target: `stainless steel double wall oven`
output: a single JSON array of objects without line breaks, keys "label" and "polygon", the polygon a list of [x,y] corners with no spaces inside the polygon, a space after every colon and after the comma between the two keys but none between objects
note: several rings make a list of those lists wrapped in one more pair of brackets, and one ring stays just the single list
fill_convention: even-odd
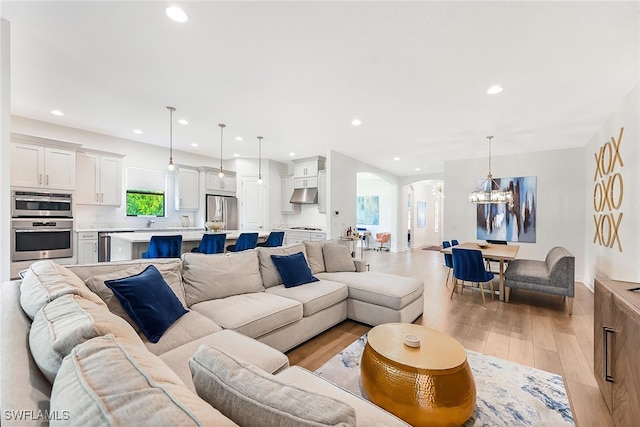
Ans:
[{"label": "stainless steel double wall oven", "polygon": [[73,257],[73,206],[71,193],[56,193],[13,190],[11,199],[12,207],[11,234],[11,262],[55,258],[68,258]]}]

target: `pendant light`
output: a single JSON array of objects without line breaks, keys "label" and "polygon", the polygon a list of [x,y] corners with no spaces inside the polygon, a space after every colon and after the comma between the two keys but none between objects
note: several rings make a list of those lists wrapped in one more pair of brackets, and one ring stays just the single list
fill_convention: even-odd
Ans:
[{"label": "pendant light", "polygon": [[223,131],[226,126],[226,125],[221,123],[221,124],[217,125],[220,127],[221,134],[220,153],[220,167],[218,176],[221,178],[224,178],[223,165],[223,158],[222,160],[223,152]]},{"label": "pendant light", "polygon": [[257,139],[258,139],[259,147],[259,173],[257,182],[258,184],[262,184],[263,182],[261,174],[261,165],[262,161],[261,152],[261,146],[263,137],[262,136],[258,136]]},{"label": "pendant light", "polygon": [[497,182],[493,179],[491,171],[491,144],[493,136],[487,136],[489,143],[489,171],[486,179],[482,183],[482,184],[469,194],[469,199],[472,203],[479,204],[508,204],[509,208],[513,207],[513,196],[512,191],[502,190]]},{"label": "pendant light", "polygon": [[173,137],[173,113],[175,110],[175,108],[170,106],[165,107],[169,110],[170,116],[170,153],[168,166],[168,170],[172,173],[175,169],[175,166],[173,162],[173,141],[172,143]]}]

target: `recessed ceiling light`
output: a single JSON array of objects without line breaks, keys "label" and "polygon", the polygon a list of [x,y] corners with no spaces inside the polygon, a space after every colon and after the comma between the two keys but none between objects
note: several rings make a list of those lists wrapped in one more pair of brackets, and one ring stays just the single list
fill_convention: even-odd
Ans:
[{"label": "recessed ceiling light", "polygon": [[198,144],[194,142],[195,143],[191,143],[191,146],[194,147],[198,147]]},{"label": "recessed ceiling light", "polygon": [[238,153],[234,153],[234,157],[238,157],[241,155]]},{"label": "recessed ceiling light", "polygon": [[184,125],[188,125],[188,121],[184,119],[180,119],[179,121],[178,119],[178,123]]},{"label": "recessed ceiling light", "polygon": [[293,152],[289,152],[289,156],[293,157],[294,155],[295,157],[295,153]]},{"label": "recessed ceiling light", "polygon": [[418,167],[417,168],[416,166],[415,171],[419,171],[422,169]]},{"label": "recessed ceiling light", "polygon": [[503,87],[499,85],[493,85],[487,89],[486,93],[489,94],[494,95],[492,94],[497,94],[503,91]]},{"label": "recessed ceiling light", "polygon": [[243,141],[243,138],[240,136],[236,136],[235,139],[237,141]]},{"label": "recessed ceiling light", "polygon": [[138,134],[142,134],[143,132],[139,129],[135,129],[134,128],[133,133]]},{"label": "recessed ceiling light", "polygon": [[180,7],[176,6],[171,6],[166,9],[166,15],[171,19],[177,22],[182,23],[187,21],[188,20],[188,16],[187,15]]},{"label": "recessed ceiling light", "polygon": [[65,114],[59,110],[51,110],[50,113],[57,116],[62,116]]},{"label": "recessed ceiling light", "polygon": [[361,125],[361,121],[359,119],[356,119],[352,120],[351,124],[354,126],[359,126]]},{"label": "recessed ceiling light", "polygon": [[395,161],[401,160],[400,159],[400,157],[397,157],[397,156],[392,159]]}]

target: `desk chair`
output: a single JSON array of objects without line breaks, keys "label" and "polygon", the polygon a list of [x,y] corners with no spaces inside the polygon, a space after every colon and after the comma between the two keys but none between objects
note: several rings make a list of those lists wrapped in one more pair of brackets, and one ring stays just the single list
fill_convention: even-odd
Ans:
[{"label": "desk chair", "polygon": [[192,249],[191,252],[195,253],[212,254],[223,253],[225,249],[226,235],[227,234],[221,233],[210,234],[208,233],[203,235],[198,247]]},{"label": "desk chair", "polygon": [[376,242],[380,243],[380,245],[377,249],[376,247],[375,250],[380,251],[384,250],[389,251],[389,247],[384,247],[384,244],[389,242],[390,240],[391,233],[387,232],[384,232],[380,233],[376,233]]},{"label": "desk chair", "polygon": [[238,238],[235,244],[227,246],[227,251],[232,252],[238,252],[246,250],[253,249],[257,246],[258,233],[241,233]]},{"label": "desk chair", "polygon": [[[453,248],[452,250],[454,278],[462,281],[461,286],[461,295],[465,286],[464,281],[467,281],[478,284],[481,292],[484,307],[486,308],[483,283],[489,282],[491,291],[492,299],[494,299],[494,293],[493,282],[494,274],[485,270],[482,254],[481,250]],[[454,282],[452,289],[451,298],[455,292],[458,284]]]},{"label": "desk chair", "polygon": [[[444,256],[444,261],[445,265],[448,269],[447,278],[445,284],[446,287],[448,287],[448,283],[453,267],[453,262],[452,255],[450,254],[443,254]],[[442,243],[442,247],[445,248],[451,247],[451,243],[448,241],[443,241]]]},{"label": "desk chair", "polygon": [[457,246],[459,244],[458,240],[454,239],[452,239],[451,242],[451,246]]},{"label": "desk chair", "polygon": [[283,244],[285,233],[284,231],[280,231],[276,232],[270,232],[270,233],[265,242],[259,243],[258,242],[257,247],[275,247],[282,246]]},{"label": "desk chair", "polygon": [[149,242],[148,250],[141,254],[142,258],[179,258],[181,255],[182,235],[174,235],[170,236],[152,236]]}]

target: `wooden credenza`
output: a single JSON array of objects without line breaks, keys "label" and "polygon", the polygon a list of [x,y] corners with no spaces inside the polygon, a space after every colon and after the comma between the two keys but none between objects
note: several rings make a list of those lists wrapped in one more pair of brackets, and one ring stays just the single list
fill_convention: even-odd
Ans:
[{"label": "wooden credenza", "polygon": [[594,327],[594,371],[600,390],[617,426],[640,426],[640,291],[629,291],[628,289],[640,286],[639,283],[595,279]]}]

